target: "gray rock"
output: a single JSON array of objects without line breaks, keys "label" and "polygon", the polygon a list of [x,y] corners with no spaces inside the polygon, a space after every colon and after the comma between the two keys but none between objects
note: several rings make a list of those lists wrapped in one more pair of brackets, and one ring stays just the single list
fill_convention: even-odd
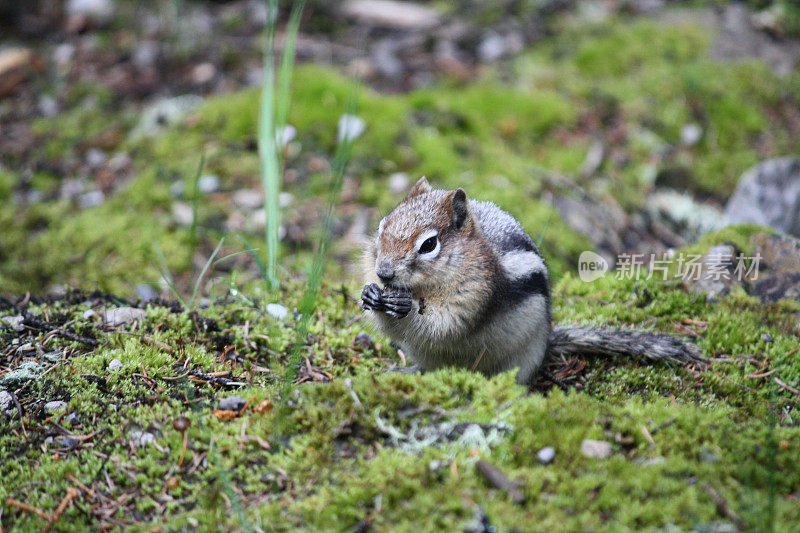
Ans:
[{"label": "gray rock", "polygon": [[580,171],[582,177],[587,178],[592,177],[602,164],[605,157],[606,151],[604,144],[601,141],[597,140],[592,143],[589,149],[586,157]]},{"label": "gray rock", "polygon": [[171,195],[175,198],[179,198],[183,196],[185,187],[182,180],[178,180],[173,183],[170,187],[170,191]]},{"label": "gray rock", "polygon": [[388,78],[396,79],[402,76],[405,70],[404,64],[397,56],[397,49],[395,44],[392,40],[384,39],[376,43],[373,48],[371,56],[372,62],[376,70],[382,75]]},{"label": "gray rock", "polygon": [[134,322],[142,322],[145,318],[147,314],[146,310],[129,307],[122,307],[108,310],[104,313],[104,319],[107,324],[111,326],[116,326],[133,323]]},{"label": "gray rock", "polygon": [[420,30],[429,29],[439,24],[440,20],[439,13],[434,9],[413,2],[386,0],[347,0],[341,7],[342,14],[359,22],[367,25],[407,30]]},{"label": "gray rock", "polygon": [[52,56],[56,65],[62,68],[66,68],[71,62],[75,54],[75,46],[65,42],[54,47]]},{"label": "gray rock", "polygon": [[72,200],[78,197],[82,193],[83,193],[87,185],[81,180],[68,178],[63,180],[60,190],[60,195],[61,199]]},{"label": "gray rock", "polygon": [[132,61],[135,66],[140,69],[145,69],[153,67],[158,58],[160,51],[159,43],[153,40],[143,40],[138,42],[132,56]]},{"label": "gray rock", "polygon": [[726,205],[723,221],[727,224],[744,224],[751,223],[763,225],[796,236],[800,236],[800,159],[791,157],[763,161],[743,174],[735,191]]},{"label": "gray rock", "polygon": [[241,189],[233,192],[232,199],[235,206],[245,209],[256,209],[262,206],[264,201],[264,196],[261,191],[254,189]]},{"label": "gray rock", "polygon": [[579,196],[555,195],[551,201],[568,226],[589,238],[598,253],[611,265],[615,265],[617,261],[617,256],[627,249],[621,237],[630,233],[626,231],[630,223],[628,218],[618,204],[608,202],[596,200],[587,196]]},{"label": "gray rock", "polygon": [[203,194],[210,194],[214,193],[218,191],[220,187],[220,181],[218,177],[214,175],[206,175],[199,178],[197,185],[199,192]]},{"label": "gray rock", "polygon": [[192,82],[198,85],[203,85],[213,80],[217,73],[216,67],[213,63],[207,62],[203,62],[194,66],[191,71],[190,75]]},{"label": "gray rock", "polygon": [[73,426],[80,424],[80,418],[76,413],[72,412],[65,417],[66,422]]},{"label": "gray rock", "polygon": [[701,140],[703,132],[701,127],[697,123],[692,123],[683,126],[680,131],[680,135],[682,143],[687,146],[694,146]]},{"label": "gray rock", "polygon": [[266,312],[277,319],[281,320],[286,317],[288,313],[288,309],[282,305],[275,303],[269,303],[266,307]]},{"label": "gray rock", "polygon": [[63,436],[58,439],[58,444],[63,448],[74,448],[81,444],[79,440],[73,437],[67,436]]},{"label": "gray rock", "polygon": [[722,244],[713,247],[698,261],[692,262],[698,267],[690,266],[688,256],[681,273],[681,281],[690,292],[699,293],[703,292],[707,294],[709,299],[713,301],[717,296],[727,294],[732,286],[737,282],[735,271],[737,254],[732,245]]},{"label": "gray rock", "polygon": [[109,159],[108,164],[108,169],[113,172],[119,172],[124,170],[129,167],[132,163],[132,158],[128,153],[122,152],[115,155]]},{"label": "gray rock", "polygon": [[83,312],[82,316],[84,320],[89,320],[92,318],[96,316],[96,314],[94,310],[90,309]]},{"label": "gray rock", "polygon": [[101,167],[105,164],[107,160],[107,156],[103,151],[96,148],[91,148],[86,152],[85,159],[88,166],[92,169],[97,169]]},{"label": "gray rock", "polygon": [[4,390],[0,390],[0,412],[6,413],[12,410],[13,403],[13,399],[10,393]]},{"label": "gray rock", "polygon": [[135,296],[143,301],[151,301],[157,298],[159,293],[149,284],[138,284],[134,291]]},{"label": "gray rock", "polygon": [[754,252],[759,262],[752,275],[745,280],[745,288],[748,293],[757,297],[763,302],[776,302],[781,299],[800,300],[800,239],[796,239],[786,235],[771,235],[764,233],[753,235],[750,242],[754,245]]},{"label": "gray rock", "polygon": [[48,95],[42,95],[39,100],[38,105],[39,112],[46,118],[53,118],[58,114],[59,110],[59,106],[55,98]]},{"label": "gray rock", "polygon": [[278,203],[280,208],[284,209],[290,206],[294,203],[294,197],[292,193],[286,192],[279,193]]},{"label": "gray rock", "polygon": [[108,368],[109,371],[116,371],[122,368],[123,364],[120,360],[115,358],[109,363]]},{"label": "gray rock", "polygon": [[23,322],[25,318],[21,315],[12,316],[0,317],[0,324],[10,328],[18,332],[24,330]]},{"label": "gray rock", "polygon": [[223,398],[219,401],[218,408],[220,410],[225,410],[240,411],[245,405],[247,401],[243,398],[236,395]]},{"label": "gray rock", "polygon": [[45,404],[44,409],[50,413],[62,410],[67,407],[67,402],[60,400],[55,401],[51,401]]},{"label": "gray rock", "polygon": [[84,209],[99,206],[104,202],[105,198],[105,194],[99,190],[94,190],[81,195],[78,199],[78,206]]},{"label": "gray rock", "polygon": [[477,50],[478,57],[484,62],[491,62],[501,58],[506,54],[506,46],[505,39],[500,35],[494,32],[489,32],[480,43]]},{"label": "gray rock", "polygon": [[[696,242],[698,238],[707,233],[721,229],[724,225],[720,209],[712,205],[698,202],[688,193],[683,193],[670,189],[659,189],[648,196],[645,203],[644,210],[653,222],[656,222],[679,237],[682,242],[670,243],[676,246],[683,246],[692,242]],[[660,239],[665,240],[662,235],[657,235]]]},{"label": "gray rock", "polygon": [[200,106],[204,102],[201,97],[194,95],[182,95],[158,101],[142,111],[140,120],[130,135],[133,140],[137,140],[144,137],[153,136],[159,134],[168,126],[177,123]]},{"label": "gray rock", "polygon": [[181,226],[191,226],[194,219],[194,212],[191,205],[184,202],[177,201],[172,204],[172,215],[176,223]]},{"label": "gray rock", "polygon": [[554,448],[550,447],[544,447],[537,452],[537,461],[542,464],[546,465],[551,464],[555,457],[555,452]]},{"label": "gray rock", "polygon": [[150,432],[144,432],[136,430],[130,433],[130,439],[136,446],[141,447],[156,443],[156,439],[154,434]]},{"label": "gray rock", "polygon": [[611,444],[608,442],[589,439],[584,439],[581,444],[581,451],[584,456],[592,458],[603,459],[610,457],[613,453]]}]

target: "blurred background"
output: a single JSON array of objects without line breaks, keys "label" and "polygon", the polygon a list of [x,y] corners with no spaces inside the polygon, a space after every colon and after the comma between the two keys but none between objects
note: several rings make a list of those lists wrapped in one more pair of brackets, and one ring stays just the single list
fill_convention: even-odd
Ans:
[{"label": "blurred background", "polygon": [[[800,163],[789,156],[800,156],[800,6],[790,1],[715,2],[522,0],[459,0],[452,2],[353,0],[334,2],[309,0],[301,17],[287,128],[282,134],[285,165],[279,196],[282,277],[302,277],[319,240],[334,173],[332,165],[349,100],[354,100],[353,148],[336,198],[329,255],[332,280],[351,281],[359,246],[382,214],[402,199],[409,186],[423,173],[438,187],[464,187],[472,197],[494,201],[519,218],[541,246],[556,276],[574,268],[581,250],[595,250],[613,263],[620,252],[662,252],[694,243],[705,234],[733,223],[757,223],[800,236]],[[255,0],[225,1],[30,0],[0,2],[0,292],[4,294],[45,293],[78,286],[147,299],[168,295],[164,277],[186,291],[224,237],[218,258],[254,248],[216,264],[203,289],[206,294],[229,290],[222,278],[244,284],[259,277],[267,216],[261,184],[257,137],[267,3]],[[280,54],[291,2],[281,2],[275,46]]]}]

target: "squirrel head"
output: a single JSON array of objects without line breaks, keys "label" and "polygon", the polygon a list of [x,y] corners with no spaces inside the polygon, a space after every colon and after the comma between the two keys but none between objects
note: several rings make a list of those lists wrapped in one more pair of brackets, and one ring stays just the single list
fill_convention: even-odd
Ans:
[{"label": "squirrel head", "polygon": [[430,285],[441,284],[443,280],[453,278],[453,273],[459,271],[461,264],[471,260],[470,249],[474,248],[474,240],[481,237],[473,219],[466,193],[460,188],[449,191],[433,189],[423,176],[412,188],[405,200],[401,203],[380,222],[374,244],[373,251],[375,273],[384,285],[404,287],[416,292]]}]

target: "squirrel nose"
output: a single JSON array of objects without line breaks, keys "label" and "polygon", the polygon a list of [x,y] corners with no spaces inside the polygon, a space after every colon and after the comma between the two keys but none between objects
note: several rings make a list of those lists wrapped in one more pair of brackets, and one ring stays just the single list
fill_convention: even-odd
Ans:
[{"label": "squirrel nose", "polygon": [[395,273],[393,268],[390,263],[382,262],[376,266],[376,273],[377,275],[383,283],[387,283],[391,281],[394,277]]}]

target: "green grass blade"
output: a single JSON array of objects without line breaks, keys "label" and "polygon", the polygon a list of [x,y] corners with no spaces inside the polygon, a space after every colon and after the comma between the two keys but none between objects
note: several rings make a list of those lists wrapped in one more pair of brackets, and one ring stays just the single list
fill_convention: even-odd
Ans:
[{"label": "green grass blade", "polygon": [[214,261],[214,265],[231,258],[237,256],[245,254],[252,254],[258,250],[257,248],[254,248],[228,254]]},{"label": "green grass blade", "polygon": [[255,253],[258,249],[253,246],[246,238],[242,236],[238,236],[238,238],[243,245],[248,249],[257,265],[261,279],[267,279],[267,271],[266,266],[263,260],[259,254]]},{"label": "green grass blade", "polygon": [[277,273],[278,233],[280,223],[278,197],[280,187],[281,175],[276,142],[275,127],[275,93],[274,40],[278,9],[276,0],[268,0],[268,17],[263,56],[263,76],[258,127],[258,144],[262,185],[265,196],[266,224],[265,235],[267,252],[266,271],[266,281],[270,289],[275,289],[278,285]]},{"label": "green grass blade", "polygon": [[194,307],[196,296],[199,290],[199,288],[209,268],[212,264],[215,258],[224,242],[225,238],[223,237],[205,264],[198,277],[195,283],[192,295],[190,301],[192,310]]},{"label": "green grass blade", "polygon": [[542,243],[551,222],[553,212],[551,211],[543,228],[536,243],[537,248],[541,249]]},{"label": "green grass blade", "polygon": [[[282,137],[287,120],[291,96],[291,82],[295,56],[296,44],[301,17],[305,4],[304,0],[294,2],[284,36],[284,45],[281,60],[281,65],[277,83],[276,117],[275,115],[276,134]],[[281,169],[283,166],[283,157],[282,142],[278,142],[278,154]]]},{"label": "green grass blade", "polygon": [[167,284],[173,294],[183,307],[188,309],[187,303],[178,289],[172,277],[168,267],[162,250],[157,242],[153,244],[158,262],[149,254],[147,254],[148,259],[154,267],[158,271],[162,278]]},{"label": "green grass blade", "polygon": [[198,237],[197,233],[198,227],[198,212],[200,192],[199,189],[199,181],[201,177],[205,162],[205,155],[204,151],[201,155],[200,161],[194,178],[194,183],[192,203],[192,221],[190,229],[190,243],[189,262],[192,266],[194,254],[196,250],[198,242]]},{"label": "green grass blade", "polygon": [[[331,173],[332,179],[330,185],[325,218],[323,222],[322,232],[308,276],[307,288],[301,300],[299,308],[301,316],[297,326],[298,340],[289,359],[284,376],[284,388],[282,397],[287,399],[297,375],[297,370],[300,360],[302,347],[307,338],[309,323],[316,307],[327,257],[328,248],[333,235],[334,223],[333,214],[341,193],[347,163],[351,157],[353,138],[345,136],[337,146],[332,165]],[[354,81],[348,95],[345,114],[356,115],[358,96],[360,85]]]}]

